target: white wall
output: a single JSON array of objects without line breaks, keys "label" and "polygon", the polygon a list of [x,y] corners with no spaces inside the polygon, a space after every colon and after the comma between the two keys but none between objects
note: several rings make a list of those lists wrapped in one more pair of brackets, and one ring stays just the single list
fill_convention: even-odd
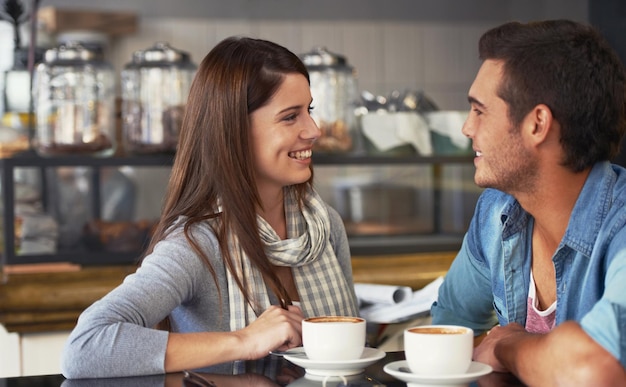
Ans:
[{"label": "white wall", "polygon": [[0,325],[0,377],[12,377],[21,375],[21,355],[20,338],[17,333],[8,333],[4,327],[5,326]]},{"label": "white wall", "polygon": [[447,23],[380,21],[293,21],[267,21],[159,18],[142,18],[138,33],[112,41],[108,54],[109,61],[113,62],[118,72],[130,61],[133,51],[150,47],[155,42],[160,40],[169,42],[172,46],[189,52],[194,62],[199,63],[212,47],[224,38],[233,35],[243,35],[268,39],[284,45],[297,54],[308,52],[315,46],[326,46],[329,50],[346,56],[350,64],[356,68],[360,90],[366,90],[379,94],[387,94],[395,89],[402,90],[406,88],[422,90],[443,109],[450,110],[467,109],[466,93],[480,64],[477,57],[477,41],[481,34],[495,23]]},{"label": "white wall", "polygon": [[60,374],[60,360],[63,347],[69,333],[68,331],[54,332],[20,334],[7,332],[4,326],[0,325],[0,378],[9,377],[56,374]]},{"label": "white wall", "polygon": [[65,342],[70,333],[63,331],[61,332],[38,333],[22,334],[21,339],[22,365],[22,376],[40,375],[61,374],[60,363],[62,350]]},{"label": "white wall", "polygon": [[[119,72],[125,63],[129,62],[133,51],[146,48],[160,40],[169,42],[173,46],[190,52],[195,62],[199,63],[206,53],[220,40],[231,35],[245,35],[273,40],[284,45],[298,54],[307,52],[317,45],[325,46],[332,51],[345,55],[358,72],[360,89],[384,95],[395,89],[413,88],[422,90],[445,110],[467,109],[466,92],[478,67],[476,48],[479,36],[488,28],[509,20],[531,20],[551,18],[568,18],[585,22],[588,17],[588,0],[530,0],[523,2],[512,0],[443,0],[434,2],[427,0],[321,0],[313,2],[302,2],[290,0],[233,0],[226,2],[218,0],[187,0],[175,2],[168,0],[48,0],[39,5],[91,9],[129,11],[137,13],[140,26],[137,34],[113,41],[108,56]],[[31,2],[25,2],[27,9]]]},{"label": "white wall", "polygon": [[[231,18],[243,18],[251,20],[331,20],[335,21],[348,20],[372,20],[376,19],[426,21],[444,21],[459,22],[477,20],[495,20],[563,17],[583,20],[587,18],[589,0],[434,0],[325,0],[305,1],[283,0],[185,0],[181,1],[161,0],[83,0],[47,0],[41,2],[41,6],[56,6],[135,11],[143,16],[152,17],[196,17],[226,19]],[[26,1],[27,7],[31,3]]]},{"label": "white wall", "polygon": [[[322,45],[335,52],[344,54],[358,71],[361,89],[384,95],[394,89],[418,88],[423,90],[445,109],[466,109],[465,94],[477,68],[476,47],[478,38],[485,29],[509,20],[532,20],[552,18],[568,18],[581,21],[588,21],[589,0],[529,0],[522,2],[515,0],[318,0],[313,2],[286,0],[187,0],[181,1],[159,0],[48,0],[40,3],[40,7],[53,6],[64,8],[111,10],[136,12],[140,25],[136,35],[120,39],[112,44],[110,57],[119,71],[130,58],[133,51],[146,48],[159,40],[167,41],[175,47],[189,51],[197,63],[219,40],[231,35],[247,35],[273,40],[286,46],[298,54],[306,52],[316,45]],[[24,0],[25,8],[29,8],[31,3]]]}]

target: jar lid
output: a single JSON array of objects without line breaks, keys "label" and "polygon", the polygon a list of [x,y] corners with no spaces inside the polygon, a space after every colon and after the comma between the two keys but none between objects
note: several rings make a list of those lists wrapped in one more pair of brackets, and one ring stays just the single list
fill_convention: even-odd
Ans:
[{"label": "jar lid", "polygon": [[313,48],[310,52],[300,55],[301,59],[306,66],[310,68],[313,67],[325,67],[350,68],[344,56],[329,51],[326,47],[322,47],[318,46]]},{"label": "jar lid", "polygon": [[131,67],[140,66],[154,66],[180,64],[191,64],[190,56],[187,52],[176,49],[172,47],[166,42],[157,42],[151,47],[144,50],[138,50],[133,53],[132,60],[127,66]]},{"label": "jar lid", "polygon": [[101,49],[84,47],[80,42],[75,41],[71,41],[66,43],[62,44],[55,48],[49,49],[45,52],[44,61],[49,64],[62,63],[68,62],[69,63],[76,62],[103,61],[103,52]]},{"label": "jar lid", "polygon": [[69,42],[78,42],[85,48],[97,50],[105,50],[109,45],[109,38],[107,34],[103,32],[88,30],[80,30],[69,30],[59,33],[56,39],[59,44],[65,44]]}]

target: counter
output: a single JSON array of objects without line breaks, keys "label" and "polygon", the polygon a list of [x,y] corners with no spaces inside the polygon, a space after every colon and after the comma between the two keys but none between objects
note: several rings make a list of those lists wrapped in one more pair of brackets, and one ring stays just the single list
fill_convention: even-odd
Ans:
[{"label": "counter", "polygon": [[[177,387],[191,384],[183,384],[183,373],[173,373],[172,374],[106,379],[84,379],[66,380],[60,375],[38,376],[0,379],[0,387],[38,387],[42,386],[85,387],[96,387],[144,386],[148,387],[167,386]],[[268,386],[274,386],[285,385],[295,387],[336,387],[342,384],[339,378],[331,378],[325,383],[317,377],[306,376],[304,369],[291,363],[286,360],[273,358],[271,361],[279,362],[278,374],[262,375],[248,373],[239,375],[202,374],[203,377],[214,382],[217,387]],[[407,384],[386,373],[383,369],[385,365],[405,359],[403,351],[386,352],[384,358],[371,365],[367,366],[361,374],[348,376],[349,386],[368,387],[406,387]],[[469,387],[483,386],[516,387],[525,386],[511,374],[505,373],[491,373],[469,383]]]},{"label": "counter", "polygon": [[[122,282],[127,275],[135,271],[136,267],[132,265],[117,265],[111,266],[76,267],[72,266],[68,270],[56,271],[29,272],[25,270],[14,270],[2,272],[0,287],[0,322],[8,332],[26,333],[71,330],[82,311]],[[409,286],[415,289],[419,289],[445,273],[448,269],[454,257],[452,252],[440,252],[400,255],[352,257],[354,282],[375,283]]]},{"label": "counter", "polygon": [[26,333],[71,330],[75,324],[80,313],[87,307],[121,283],[125,276],[135,271],[135,266],[104,266],[102,267],[87,267],[72,271],[48,272],[7,273],[3,271],[0,286],[0,322],[8,332]]}]

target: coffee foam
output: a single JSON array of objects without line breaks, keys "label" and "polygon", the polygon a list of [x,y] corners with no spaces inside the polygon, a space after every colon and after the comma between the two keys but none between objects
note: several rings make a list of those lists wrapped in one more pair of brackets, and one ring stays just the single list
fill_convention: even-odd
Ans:
[{"label": "coffee foam", "polygon": [[409,329],[409,332],[413,333],[426,334],[463,334],[468,333],[466,329],[445,328],[443,327],[417,327]]},{"label": "coffee foam", "polygon": [[325,323],[332,322],[353,323],[359,323],[363,321],[363,319],[355,317],[330,316],[321,316],[319,317],[312,317],[305,320],[305,321],[313,323]]}]

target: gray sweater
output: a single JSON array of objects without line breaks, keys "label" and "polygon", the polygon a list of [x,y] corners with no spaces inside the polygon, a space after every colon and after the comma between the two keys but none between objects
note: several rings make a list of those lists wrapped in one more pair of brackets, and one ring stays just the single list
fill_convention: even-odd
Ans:
[{"label": "gray sweater", "polygon": [[[169,332],[151,329],[169,314],[172,330],[177,332],[230,331],[229,303],[226,271],[215,235],[206,224],[193,228],[193,235],[208,254],[217,276],[217,285],[211,276],[210,272],[190,246],[180,228],[158,243],[136,272],[126,277],[122,284],[85,310],[81,315],[64,348],[61,364],[62,374],[68,378],[90,378],[156,374],[164,373],[164,361]],[[345,276],[355,300],[349,246],[341,218],[335,210],[327,206],[331,225],[330,241],[337,258],[337,262]],[[232,371],[232,363],[226,363],[203,369],[208,372],[224,373]],[[272,303],[277,303],[271,296]]]}]

